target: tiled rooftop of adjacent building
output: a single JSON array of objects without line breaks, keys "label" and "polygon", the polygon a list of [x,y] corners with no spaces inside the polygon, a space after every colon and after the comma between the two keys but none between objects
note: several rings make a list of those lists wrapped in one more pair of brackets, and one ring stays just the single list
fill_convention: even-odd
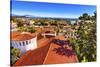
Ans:
[{"label": "tiled rooftop of adjacent building", "polygon": [[11,40],[20,41],[28,40],[33,38],[37,35],[34,34],[34,35],[28,32],[11,32]]},{"label": "tiled rooftop of adjacent building", "polygon": [[[34,65],[49,64],[55,64],[70,63],[74,63],[78,62],[77,56],[76,55],[68,56],[61,55],[57,54],[54,50],[56,48],[57,48],[61,47],[56,44],[52,43],[53,38],[54,39],[58,39],[62,40],[66,39],[62,36],[56,36],[58,37],[47,38],[43,38],[38,40],[38,48],[35,49],[30,51],[26,52],[27,53],[23,55],[14,65],[15,66],[21,66]],[[73,48],[68,46],[68,49],[73,50],[71,49]]]}]

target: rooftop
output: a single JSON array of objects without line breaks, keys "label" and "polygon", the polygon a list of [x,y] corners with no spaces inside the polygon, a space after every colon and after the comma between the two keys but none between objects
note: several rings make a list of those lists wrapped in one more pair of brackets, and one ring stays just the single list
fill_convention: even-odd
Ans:
[{"label": "rooftop", "polygon": [[11,32],[11,40],[18,41],[22,41],[31,39],[35,37],[36,36],[28,32]]},{"label": "rooftop", "polygon": [[[78,62],[77,57],[76,55],[73,55],[69,57],[69,56],[60,55],[55,51],[54,50],[55,48],[59,48],[60,47],[56,44],[52,43],[52,40],[57,38],[58,40],[58,38],[62,40],[64,40],[64,37],[63,36],[59,36],[59,37],[52,38],[50,39],[46,39],[42,40],[42,38],[39,42],[38,40],[39,44],[38,42],[38,48],[34,50],[29,51],[20,58],[14,65],[15,66],[21,66],[34,65],[49,64],[57,64],[61,63],[59,64],[64,63],[73,63]],[[68,49],[72,50],[72,47],[68,47]]]}]

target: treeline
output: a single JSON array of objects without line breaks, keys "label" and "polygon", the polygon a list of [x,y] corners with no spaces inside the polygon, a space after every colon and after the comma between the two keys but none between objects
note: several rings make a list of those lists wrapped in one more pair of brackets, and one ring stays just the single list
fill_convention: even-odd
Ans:
[{"label": "treeline", "polygon": [[[96,31],[96,13],[95,11],[93,16],[87,15],[89,14],[85,13],[81,16],[78,18],[82,20],[85,20],[81,22],[77,31],[76,32],[77,36],[78,34],[78,38],[71,38],[70,40],[73,44],[73,48],[75,51],[77,55],[79,62],[89,62],[96,61],[96,54],[97,56],[96,52],[97,54],[96,48],[97,50],[96,39],[96,34],[97,36]],[[94,20],[89,23],[90,22],[86,22],[86,20],[91,20],[89,19]]]},{"label": "treeline", "polygon": [[96,20],[97,13],[95,12],[97,11],[95,11],[93,16],[91,16],[87,13],[85,13],[81,16],[78,18],[81,20]]}]

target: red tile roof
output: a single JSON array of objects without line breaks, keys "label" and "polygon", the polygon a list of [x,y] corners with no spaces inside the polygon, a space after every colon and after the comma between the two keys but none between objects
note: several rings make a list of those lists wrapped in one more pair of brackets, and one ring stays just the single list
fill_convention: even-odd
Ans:
[{"label": "red tile roof", "polygon": [[35,35],[30,34],[32,33],[26,32],[11,32],[11,40],[18,41],[22,41],[31,39],[35,37]]},{"label": "red tile roof", "polygon": [[[20,66],[33,65],[47,64],[58,64],[61,63],[59,64],[64,63],[73,63],[78,62],[77,56],[75,55],[73,55],[69,57],[70,56],[65,56],[57,54],[54,50],[55,48],[59,48],[59,46],[53,43],[49,43],[51,42],[50,39],[48,43],[46,43],[47,41],[41,44],[47,44],[45,45],[40,47],[34,50],[28,52],[19,59],[14,65],[15,66]],[[60,36],[61,37],[55,37],[63,40],[64,40],[64,37]],[[71,50],[72,50],[72,47],[67,47]]]},{"label": "red tile roof", "polygon": [[[71,63],[78,62],[77,56],[75,55],[70,56],[70,57],[62,55],[57,54],[56,51],[52,51],[56,48],[57,48],[61,47],[53,43],[51,43],[46,57],[44,62],[42,63],[45,64],[56,64],[67,63]],[[55,39],[65,40],[66,39],[62,36],[59,36],[55,37]],[[66,48],[72,50],[72,47],[67,46],[69,47]]]},{"label": "red tile roof", "polygon": [[21,66],[34,65],[38,65],[43,64],[45,58],[47,54],[48,50],[50,46],[49,42],[50,44],[50,41],[48,41],[47,45],[42,46],[34,50],[30,51],[29,51],[20,58],[14,65],[15,66]]},{"label": "red tile roof", "polygon": [[71,63],[78,62],[77,57],[78,56],[74,56],[74,55],[69,57],[67,56],[57,54],[56,51],[52,51],[56,48],[59,48],[59,46],[55,44],[51,43],[50,47],[48,51],[47,55],[43,64],[56,64],[67,63]]}]

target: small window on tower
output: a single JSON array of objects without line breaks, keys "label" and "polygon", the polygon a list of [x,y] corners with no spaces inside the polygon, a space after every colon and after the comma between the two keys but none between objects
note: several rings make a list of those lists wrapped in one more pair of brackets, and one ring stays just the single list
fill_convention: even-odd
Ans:
[{"label": "small window on tower", "polygon": [[27,46],[28,45],[28,41],[26,41]]},{"label": "small window on tower", "polygon": [[21,47],[21,42],[19,44]]},{"label": "small window on tower", "polygon": [[25,46],[25,43],[23,41],[23,46]]}]

